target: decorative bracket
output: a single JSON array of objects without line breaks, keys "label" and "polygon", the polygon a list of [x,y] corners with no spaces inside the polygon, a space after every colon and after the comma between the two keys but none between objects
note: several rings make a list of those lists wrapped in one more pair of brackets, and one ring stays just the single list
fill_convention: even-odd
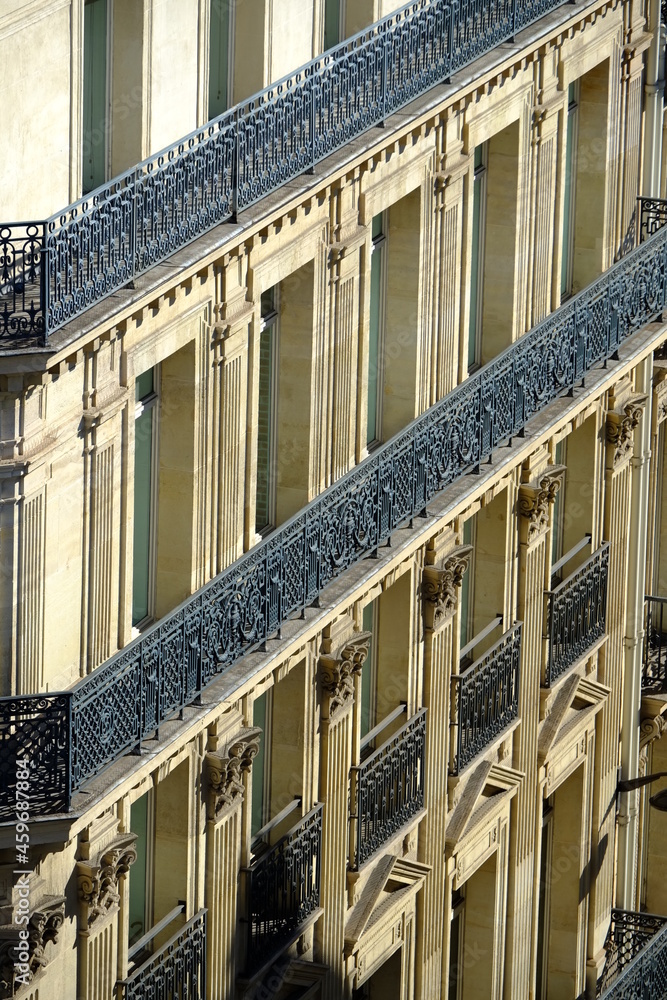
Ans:
[{"label": "decorative bracket", "polygon": [[128,873],[137,856],[136,843],[138,835],[129,833],[119,836],[100,852],[96,862],[84,861],[77,861],[77,879],[79,900],[87,910],[88,925],[118,908],[120,899],[118,888],[120,877]]},{"label": "decorative bracket", "polygon": [[606,433],[606,441],[613,449],[613,467],[618,466],[632,455],[634,440],[634,430],[637,426],[642,415],[644,405],[647,397],[643,395],[635,395],[625,405],[622,412],[612,411],[607,412]]},{"label": "decorative bracket", "polygon": [[321,682],[323,691],[329,699],[329,717],[354,697],[354,675],[360,672],[368,654],[371,637],[371,632],[361,632],[353,634],[349,640],[344,644],[336,655],[324,654],[320,656]]},{"label": "decorative bracket", "polygon": [[[66,897],[44,896],[40,904],[30,913],[27,926],[12,924],[0,928],[0,998],[9,998],[15,996],[17,980],[23,985],[30,983],[37,973],[48,964],[50,958],[45,955],[46,948],[49,943],[56,945],[60,928],[64,922]],[[18,933],[28,931],[27,948],[22,947],[23,942]],[[27,950],[27,961],[22,961]]]},{"label": "decorative bracket", "polygon": [[561,484],[561,477],[566,467],[561,465],[553,465],[548,467],[536,484],[520,484],[517,505],[517,513],[528,520],[528,541],[532,540],[547,529],[549,517],[549,505],[553,504]]},{"label": "decorative bracket", "polygon": [[424,567],[422,579],[422,609],[425,629],[435,631],[455,613],[457,605],[458,589],[461,585],[464,574],[468,566],[473,549],[471,545],[457,547],[444,561],[441,567],[433,566]]},{"label": "decorative bracket", "polygon": [[244,794],[243,773],[250,770],[254,758],[259,751],[259,746],[262,730],[256,727],[242,729],[221,752],[210,752],[206,754],[208,777],[208,818],[214,821],[218,820],[226,810],[241,802]]}]

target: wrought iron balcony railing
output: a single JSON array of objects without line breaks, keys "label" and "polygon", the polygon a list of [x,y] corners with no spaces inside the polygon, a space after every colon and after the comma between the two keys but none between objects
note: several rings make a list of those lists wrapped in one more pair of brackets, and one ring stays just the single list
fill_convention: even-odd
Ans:
[{"label": "wrought iron balcony railing", "polygon": [[415,0],[270,86],[44,221],[0,224],[0,341],[46,340],[49,334],[208,230],[244,210],[387,117],[553,9],[567,0]]},{"label": "wrought iron balcony railing", "polygon": [[354,869],[358,868],[424,807],[424,788],[426,708],[419,711],[358,766],[351,768],[350,800],[355,812],[351,816],[354,850]]},{"label": "wrought iron balcony railing", "polygon": [[518,717],[522,623],[517,622],[481,657],[459,674],[452,676],[451,704],[452,708],[452,724],[455,729],[455,748],[450,765],[450,774],[457,775]]},{"label": "wrought iron balcony railing", "polygon": [[546,592],[549,636],[548,656],[543,684],[548,687],[605,634],[606,620],[609,543],[605,542],[579,568],[552,591]]},{"label": "wrought iron balcony railing", "polygon": [[308,917],[318,909],[320,900],[322,813],[322,805],[318,804],[272,847],[246,870],[249,913],[247,937],[246,967],[248,972],[256,971],[291,941]]},{"label": "wrought iron balcony railing", "polygon": [[648,595],[645,598],[645,628],[642,677],[642,689],[655,693],[661,693],[667,691],[667,598]]},{"label": "wrought iron balcony railing", "polygon": [[195,1000],[206,1000],[206,909],[201,909],[158,950],[126,979],[117,984],[117,1000]]},{"label": "wrought iron balcony railing", "polygon": [[667,994],[667,918],[648,914],[614,909],[606,945],[607,955],[603,974],[598,983],[596,996],[601,1000],[662,1000]]},{"label": "wrought iron balcony railing", "polygon": [[[396,529],[426,510],[432,498],[486,461],[495,449],[523,430],[531,417],[572,388],[594,368],[614,355],[627,337],[661,313],[667,301],[667,227],[663,227],[592,283],[460,385],[168,615],[61,696],[24,695],[0,700],[0,822],[13,820],[16,795],[16,754],[31,761],[31,798],[38,804],[34,814],[62,811],[69,806],[69,796],[154,732],[161,722],[195,700],[206,685],[276,633],[287,619],[306,610],[334,578],[389,539]],[[69,773],[54,785],[53,778],[64,767]]]}]

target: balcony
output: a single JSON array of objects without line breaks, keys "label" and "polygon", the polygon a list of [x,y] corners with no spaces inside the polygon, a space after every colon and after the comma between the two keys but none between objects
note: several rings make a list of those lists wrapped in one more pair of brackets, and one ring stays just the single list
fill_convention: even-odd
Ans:
[{"label": "balcony", "polygon": [[356,562],[376,551],[396,530],[420,514],[441,491],[477,469],[554,400],[572,390],[593,369],[615,355],[626,339],[662,312],[667,302],[667,227],[662,227],[592,283],[456,388],[315,499],[310,504],[161,620],[66,692],[57,696],[21,695],[0,700],[0,823],[14,820],[16,757],[31,755],[31,800],[37,803],[33,815],[56,813],[69,808],[71,795],[156,731],[162,722],[193,702],[212,680],[278,633],[283,624],[315,602],[324,588]]},{"label": "balcony", "polygon": [[[544,682],[545,687],[549,687],[597,642],[605,634],[606,624],[607,589],[609,554],[609,543],[606,542],[590,556],[587,561],[553,590],[546,593],[549,646]],[[576,552],[577,546],[561,559],[556,566],[565,565]]]},{"label": "balcony", "polygon": [[602,976],[598,983],[596,997],[600,1000],[625,1000],[630,997],[639,1000],[661,1000],[667,993],[667,918],[643,913],[619,910],[612,910],[612,920],[606,944],[607,955]]},{"label": "balcony", "polygon": [[557,0],[418,0],[367,28],[284,78],[45,220],[0,224],[0,344],[45,343],[50,334],[198,237],[257,202],[423,94],[566,1]]},{"label": "balcony", "polygon": [[206,909],[201,909],[156,952],[126,979],[118,983],[116,989],[116,1000],[195,1000],[206,1000]]},{"label": "balcony", "polygon": [[522,623],[517,622],[480,658],[473,663],[460,674],[452,676],[451,700],[453,719],[453,751],[450,766],[450,774],[456,777],[479,754],[507,729],[518,717]]},{"label": "balcony", "polygon": [[323,805],[319,804],[293,826],[291,830],[246,869],[248,908],[246,966],[248,973],[255,973],[296,938],[306,920],[318,910],[320,899],[322,816]]},{"label": "balcony", "polygon": [[[351,769],[350,800],[355,810],[351,818],[351,842],[354,854],[353,869],[357,869],[424,807],[424,788],[426,709],[421,709],[359,765]],[[367,746],[400,715],[407,711],[402,705],[399,710],[369,733],[365,741]]]},{"label": "balcony", "polygon": [[667,693],[667,599],[655,596],[645,596],[645,629],[642,676],[642,691],[646,693],[657,694]]}]

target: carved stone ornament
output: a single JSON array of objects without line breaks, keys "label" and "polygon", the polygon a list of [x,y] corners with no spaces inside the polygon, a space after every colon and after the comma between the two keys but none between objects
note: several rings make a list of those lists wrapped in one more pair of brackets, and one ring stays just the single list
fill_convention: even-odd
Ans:
[{"label": "carved stone ornament", "polygon": [[[47,965],[52,956],[46,950],[48,945],[57,943],[59,930],[64,922],[65,912],[65,897],[45,896],[36,908],[30,913],[27,924],[13,924],[0,927],[0,998],[12,998],[18,989],[30,983],[40,970]],[[18,934],[27,930],[28,934],[27,944]]]},{"label": "carved stone ornament", "polygon": [[220,752],[211,752],[206,755],[208,778],[208,818],[215,821],[228,809],[242,801],[244,790],[242,775],[251,768],[253,759],[259,751],[261,728],[245,728]]},{"label": "carved stone ornament", "polygon": [[646,719],[641,722],[640,729],[640,747],[643,748],[647,746],[655,740],[661,738],[667,727],[667,721],[664,716],[660,715],[653,718]]},{"label": "carved stone ornament", "polygon": [[87,916],[89,925],[99,918],[105,916],[118,908],[120,899],[118,888],[120,877],[128,873],[131,866],[137,858],[136,844],[137,834],[123,834],[118,837],[100,853],[96,861],[92,862],[87,860],[77,862],[77,879],[79,900],[87,909]]},{"label": "carved stone ornament", "polygon": [[354,633],[340,650],[337,655],[325,654],[320,657],[321,682],[323,691],[329,699],[329,718],[333,715],[337,710],[354,697],[354,674],[360,672],[367,656],[371,637],[371,632]]},{"label": "carved stone ornament", "polygon": [[548,527],[549,513],[549,505],[553,504],[561,484],[561,476],[565,466],[550,466],[540,478],[538,484],[520,484],[519,489],[517,507],[518,514],[528,520],[528,539],[530,540],[545,531]]},{"label": "carved stone ornament", "polygon": [[652,410],[653,418],[653,432],[656,433],[658,427],[667,417],[667,364],[664,362],[659,362],[654,365],[654,394]]},{"label": "carved stone ornament", "polygon": [[422,609],[425,629],[435,631],[455,613],[458,600],[458,589],[461,585],[464,574],[468,566],[473,546],[458,546],[445,560],[442,567],[426,566],[423,571],[422,586]]},{"label": "carved stone ornament", "polygon": [[625,405],[622,413],[615,411],[609,411],[607,415],[606,430],[606,438],[609,445],[613,447],[613,465],[615,466],[621,463],[632,455],[634,440],[634,430],[637,426],[642,414],[642,405],[645,397],[636,397]]}]

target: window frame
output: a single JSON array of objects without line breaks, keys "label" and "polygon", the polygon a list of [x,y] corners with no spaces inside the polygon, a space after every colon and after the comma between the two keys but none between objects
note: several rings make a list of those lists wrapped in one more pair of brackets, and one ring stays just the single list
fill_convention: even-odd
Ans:
[{"label": "window frame", "polygon": [[[463,574],[459,594],[459,649],[463,649],[471,640],[474,635],[475,568],[475,557],[477,526],[476,513],[464,521],[461,531],[462,545],[471,545],[471,549],[466,569]],[[461,669],[473,662],[473,658],[469,654],[461,663]]]},{"label": "window frame", "polygon": [[560,292],[561,304],[573,296],[574,239],[575,233],[576,189],[580,95],[580,80],[569,82],[565,115],[565,175],[563,183],[563,213],[561,235],[561,261]]},{"label": "window frame", "polygon": [[[564,468],[559,476],[560,485],[556,493],[552,509],[551,542],[551,566],[555,565],[563,555],[564,525],[566,490],[566,472]],[[567,461],[567,437],[556,443],[554,454],[554,465],[559,466],[565,466]],[[562,580],[562,573],[551,573],[550,589],[554,589]]]},{"label": "window frame", "polygon": [[473,156],[471,228],[471,257],[468,330],[467,335],[467,353],[466,360],[468,375],[481,367],[482,351],[482,336],[484,293],[484,269],[486,234],[486,221],[488,178],[489,140],[486,140],[474,147]]},{"label": "window frame", "polygon": [[[277,520],[276,507],[276,484],[278,437],[278,400],[279,382],[278,378],[280,335],[280,282],[263,292],[260,300],[259,347],[259,358],[257,418],[258,422],[257,441],[255,452],[255,533],[262,538],[275,529]],[[262,338],[266,335],[267,329],[271,331],[269,350],[270,359],[269,392],[266,479],[266,507],[267,519],[265,523],[260,524],[257,517],[259,488],[260,406],[261,384]],[[265,313],[262,299],[272,292],[271,308]]]},{"label": "window frame", "polygon": [[86,30],[86,8],[91,6],[99,0],[84,0],[83,9],[81,56],[81,132],[80,164],[81,168],[81,193],[83,198],[108,181],[110,177],[110,157],[111,91],[113,57],[112,46],[113,24],[113,0],[104,0],[105,10],[105,36],[104,55],[105,59],[104,74],[104,110],[101,129],[103,133],[103,177],[99,183],[95,183],[90,187],[86,186],[85,154],[84,147],[86,139],[86,61],[88,54],[85,42]]},{"label": "window frame", "polygon": [[[382,411],[384,375],[383,357],[384,353],[387,286],[387,248],[389,212],[384,210],[374,216],[371,223],[371,237],[369,322],[367,398],[367,423],[366,438],[367,449],[370,453],[382,443]],[[373,322],[373,272],[374,262],[379,261],[377,316],[377,333],[375,346],[376,362],[375,383],[374,434],[371,438],[369,429],[371,406],[371,342]],[[375,221],[379,220],[379,232],[373,236]]]},{"label": "window frame", "polygon": [[[135,377],[135,396],[140,377],[148,371],[153,372],[153,382],[151,391],[138,399],[135,398],[134,429],[133,506],[133,547],[132,570],[133,577],[132,600],[132,627],[140,632],[146,629],[155,619],[157,552],[158,491],[159,471],[159,437],[160,385],[161,367],[159,363]],[[134,610],[135,590],[134,581],[136,548],[134,541],[134,535],[136,520],[136,423],[148,411],[152,412],[150,449],[150,480],[148,504],[149,512],[149,531],[147,561],[147,614],[140,619],[135,620]]]},{"label": "window frame", "polygon": [[[208,77],[207,108],[208,120],[212,120],[223,114],[234,105],[234,73],[235,3],[231,3],[227,0],[210,0],[209,11],[209,68]],[[227,73],[225,101],[225,107],[212,113],[212,103],[211,99],[213,54],[212,48],[213,7],[221,3],[225,6],[227,14]]]},{"label": "window frame", "polygon": [[[132,935],[130,919],[131,915],[132,883],[132,875],[135,870],[135,866],[131,866],[128,878],[126,900],[128,919],[128,949],[154,926],[154,921],[155,847],[155,788],[150,788],[130,804],[130,832],[136,832],[132,826],[132,811],[142,799],[146,799],[146,836],[145,859],[144,898],[144,924],[139,933]],[[131,959],[136,967],[145,959],[143,951]],[[146,954],[151,954],[147,948]]]},{"label": "window frame", "polygon": [[536,971],[535,994],[536,1000],[546,1000],[548,992],[549,952],[551,904],[551,878],[544,878],[542,874],[551,872],[553,863],[554,799],[553,795],[543,800],[542,833],[539,864],[540,878],[538,892],[538,917],[536,931]]},{"label": "window frame", "polygon": [[[271,754],[273,715],[273,690],[272,686],[253,699],[253,726],[262,729],[260,751],[256,756],[252,771],[252,793],[250,799],[250,822],[251,844],[257,833],[269,822],[271,807]],[[261,773],[261,792],[260,815],[256,816],[256,781]],[[256,707],[264,698],[264,705],[263,724],[261,726],[256,714]]]},{"label": "window frame", "polygon": [[345,41],[345,14],[346,0],[333,0],[338,6],[338,23],[337,36],[336,40],[327,45],[327,8],[328,4],[332,0],[323,0],[322,11],[322,52],[326,52]]},{"label": "window frame", "polygon": [[[461,1000],[463,987],[463,977],[461,973],[464,967],[465,929],[465,884],[457,889],[452,889],[452,897],[450,917],[450,948],[448,974],[448,1000]],[[454,961],[452,949],[452,929],[455,921],[457,925],[457,953]]]}]

